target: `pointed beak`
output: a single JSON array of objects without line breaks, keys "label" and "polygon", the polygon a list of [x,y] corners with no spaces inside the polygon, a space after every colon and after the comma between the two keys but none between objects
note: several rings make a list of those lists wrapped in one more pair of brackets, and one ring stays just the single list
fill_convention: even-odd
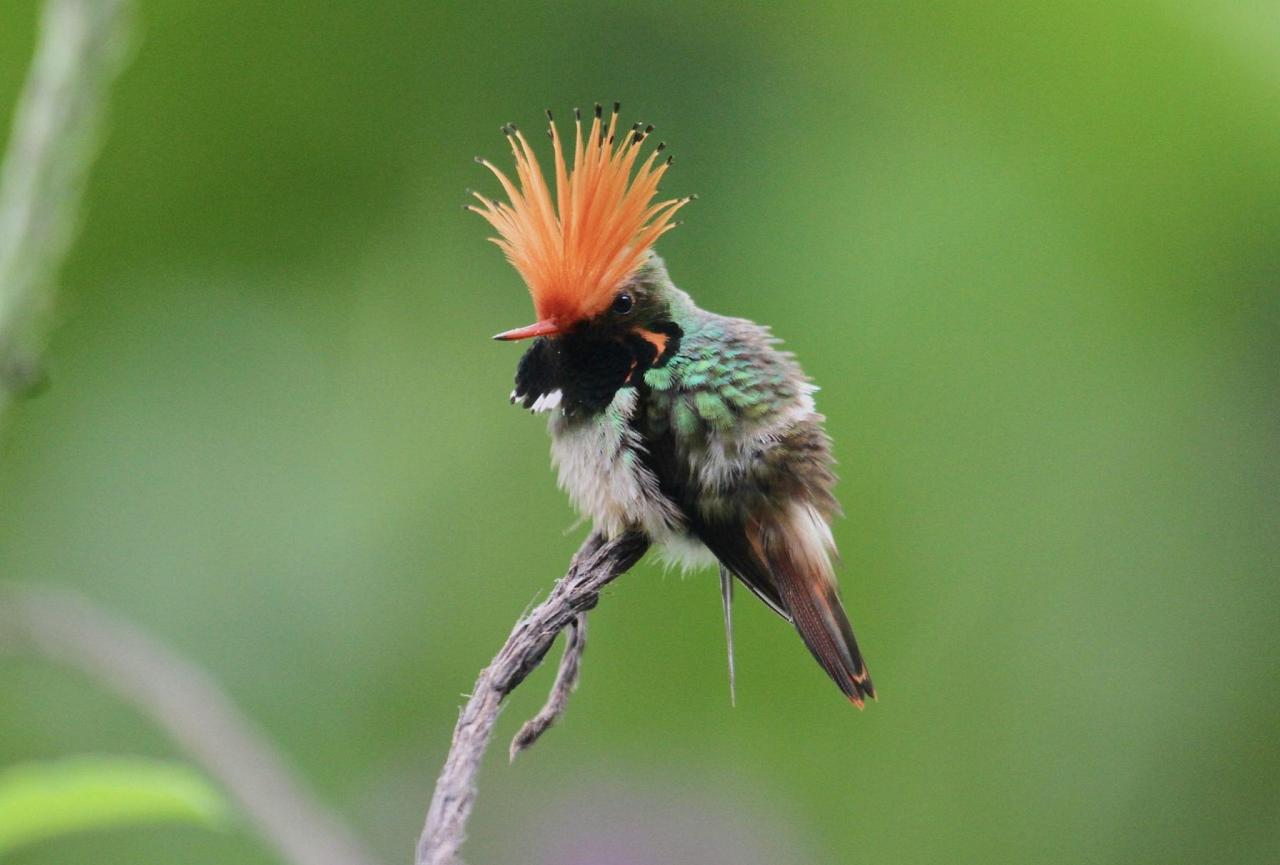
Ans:
[{"label": "pointed beak", "polygon": [[527,339],[542,336],[554,336],[563,332],[557,323],[549,318],[530,325],[496,334],[492,339],[504,341],[511,341]]}]

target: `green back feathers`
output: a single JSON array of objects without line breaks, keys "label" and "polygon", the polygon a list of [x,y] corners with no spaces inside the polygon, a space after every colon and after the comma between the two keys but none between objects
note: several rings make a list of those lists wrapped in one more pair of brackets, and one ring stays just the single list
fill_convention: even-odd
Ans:
[{"label": "green back feathers", "polygon": [[678,439],[690,445],[706,435],[727,433],[738,427],[767,423],[775,414],[793,403],[808,384],[789,353],[777,351],[767,330],[746,320],[725,318],[694,309],[680,324],[685,330],[679,351],[664,366],[646,371],[644,379],[651,392],[649,408],[651,422],[655,427],[673,429]]}]

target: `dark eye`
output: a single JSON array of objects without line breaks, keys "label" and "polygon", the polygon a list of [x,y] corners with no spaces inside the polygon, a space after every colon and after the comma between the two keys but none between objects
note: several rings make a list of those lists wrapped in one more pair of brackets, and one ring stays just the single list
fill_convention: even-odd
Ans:
[{"label": "dark eye", "polygon": [[622,315],[630,314],[634,306],[634,300],[631,294],[626,291],[621,291],[615,298],[612,305],[612,310],[615,314]]}]

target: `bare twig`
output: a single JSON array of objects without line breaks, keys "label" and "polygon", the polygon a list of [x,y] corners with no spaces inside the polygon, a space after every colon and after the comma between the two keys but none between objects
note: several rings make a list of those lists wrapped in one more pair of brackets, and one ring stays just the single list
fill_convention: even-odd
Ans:
[{"label": "bare twig", "polygon": [[513,739],[509,749],[509,758],[513,762],[519,753],[529,748],[563,715],[570,695],[577,687],[582,656],[585,650],[587,618],[585,613],[580,613],[567,627],[564,651],[553,686],[546,702],[538,714],[524,724]]},{"label": "bare twig", "polygon": [[26,651],[78,670],[130,703],[166,731],[183,750],[226,788],[248,819],[285,861],[299,865],[373,865],[376,861],[333,813],[313,799],[268,739],[206,672],[124,621],[98,609],[77,594],[45,588],[0,588],[0,651]]},{"label": "bare twig", "polygon": [[[593,533],[575,556],[568,571],[544,602],[520,619],[492,663],[480,675],[455,728],[451,747],[440,775],[417,848],[416,865],[456,865],[476,793],[476,777],[505,695],[515,689],[541,662],[557,635],[598,603],[600,590],[635,564],[649,547],[649,540],[641,533],[629,533],[608,541]],[[582,646],[565,649],[575,668]],[[562,666],[552,697],[553,703],[566,677]]]},{"label": "bare twig", "polygon": [[84,185],[95,152],[109,88],[124,64],[129,0],[48,0],[43,7],[38,47],[15,113],[8,149],[0,174],[0,413],[17,397],[42,380],[39,362],[54,296],[54,281],[74,234]]}]

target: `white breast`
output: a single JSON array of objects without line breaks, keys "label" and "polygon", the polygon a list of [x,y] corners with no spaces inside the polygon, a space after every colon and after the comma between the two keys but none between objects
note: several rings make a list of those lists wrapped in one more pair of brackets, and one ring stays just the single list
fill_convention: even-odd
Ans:
[{"label": "white breast", "polygon": [[580,513],[594,520],[596,529],[612,537],[631,527],[641,527],[654,542],[661,543],[672,534],[682,532],[682,520],[675,506],[660,492],[657,480],[640,459],[644,444],[629,422],[636,408],[637,394],[634,388],[625,387],[618,390],[603,416],[584,421],[566,418],[562,411],[553,411],[550,422],[552,460],[558,471],[559,483]]}]

